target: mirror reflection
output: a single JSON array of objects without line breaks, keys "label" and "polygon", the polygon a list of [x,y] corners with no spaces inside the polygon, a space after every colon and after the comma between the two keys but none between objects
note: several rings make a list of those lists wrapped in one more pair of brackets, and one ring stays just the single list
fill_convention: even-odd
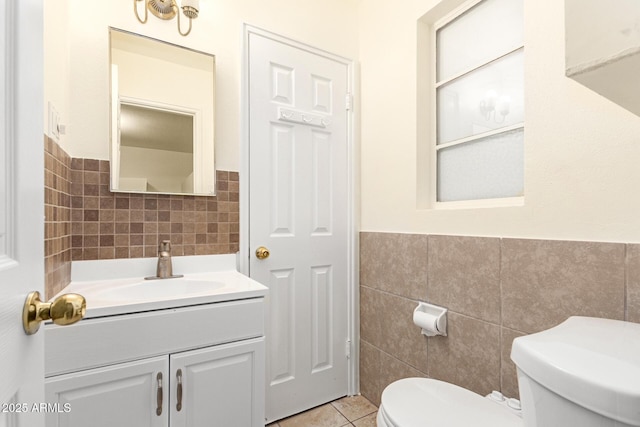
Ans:
[{"label": "mirror reflection", "polygon": [[111,190],[117,192],[141,192],[173,194],[215,195],[214,144],[214,106],[215,60],[214,56],[169,44],[138,35],[110,28],[111,84]]}]

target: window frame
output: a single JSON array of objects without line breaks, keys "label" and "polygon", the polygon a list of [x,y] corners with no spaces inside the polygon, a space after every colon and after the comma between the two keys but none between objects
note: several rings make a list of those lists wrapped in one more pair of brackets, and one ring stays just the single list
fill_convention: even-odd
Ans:
[{"label": "window frame", "polygon": [[519,51],[525,52],[524,37],[521,44],[515,45],[491,60],[464,70],[438,82],[437,63],[438,52],[437,47],[437,34],[440,29],[451,23],[456,19],[485,0],[470,0],[455,8],[434,22],[429,29],[430,48],[429,69],[430,80],[429,84],[430,98],[429,102],[430,118],[430,165],[431,176],[430,183],[430,205],[435,209],[449,209],[524,206],[524,189],[525,185],[523,176],[523,195],[519,196],[451,201],[438,201],[438,150],[478,140],[486,137],[500,134],[519,129],[523,130],[524,143],[526,143],[526,137],[524,131],[526,120],[526,115],[521,123],[511,125],[447,142],[442,144],[438,144],[438,114],[437,89],[459,78],[470,74],[509,55]]}]

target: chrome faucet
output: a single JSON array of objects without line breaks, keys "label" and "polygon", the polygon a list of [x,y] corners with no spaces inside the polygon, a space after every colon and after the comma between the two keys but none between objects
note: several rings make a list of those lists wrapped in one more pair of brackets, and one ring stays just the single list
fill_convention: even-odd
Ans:
[{"label": "chrome faucet", "polygon": [[158,250],[158,258],[156,276],[145,277],[146,280],[163,279],[176,278],[183,277],[183,275],[173,275],[172,267],[171,252],[171,245],[169,240],[163,240],[160,244]]}]

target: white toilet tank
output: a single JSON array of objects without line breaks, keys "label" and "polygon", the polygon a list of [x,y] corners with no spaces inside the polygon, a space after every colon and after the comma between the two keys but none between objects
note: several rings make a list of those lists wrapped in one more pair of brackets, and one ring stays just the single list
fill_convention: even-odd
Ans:
[{"label": "white toilet tank", "polygon": [[518,379],[524,427],[617,427],[640,426],[640,324],[613,320],[583,317],[572,317],[559,325],[543,332],[517,338],[513,342],[511,357],[518,369]]}]

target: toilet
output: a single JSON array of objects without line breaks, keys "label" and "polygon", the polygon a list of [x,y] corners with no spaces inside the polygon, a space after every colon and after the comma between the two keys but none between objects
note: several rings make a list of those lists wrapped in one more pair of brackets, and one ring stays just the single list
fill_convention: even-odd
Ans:
[{"label": "toilet", "polygon": [[513,342],[511,357],[516,365],[522,410],[521,417],[510,408],[458,386],[434,379],[420,378],[406,378],[390,384],[383,392],[377,418],[377,427],[607,427],[640,427],[640,324],[606,319],[583,317],[571,317],[563,323],[546,331],[517,338]]}]

